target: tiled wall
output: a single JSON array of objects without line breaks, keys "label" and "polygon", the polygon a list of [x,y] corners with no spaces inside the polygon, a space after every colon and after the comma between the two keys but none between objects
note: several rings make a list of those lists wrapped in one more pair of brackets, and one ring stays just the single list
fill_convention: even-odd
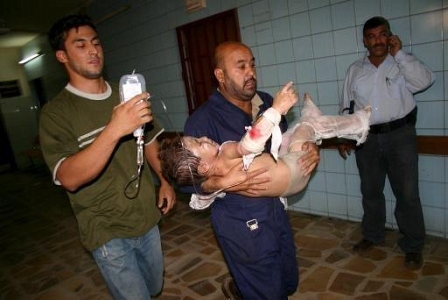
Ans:
[{"label": "tiled wall", "polygon": [[[411,51],[428,65],[437,75],[436,83],[428,90],[416,96],[419,108],[418,131],[419,135],[446,135],[448,110],[445,73],[448,68],[448,47],[444,38],[448,33],[448,0],[237,0],[207,0],[207,8],[191,14],[186,13],[183,0],[159,1],[130,0],[125,2],[131,5],[130,9],[99,25],[99,29],[106,52],[107,73],[111,79],[117,81],[121,75],[134,69],[145,75],[148,87],[154,95],[153,102],[154,109],[168,128],[181,131],[188,114],[177,46],[175,27],[233,8],[237,7],[243,42],[251,47],[256,57],[260,89],[274,94],[283,83],[293,79],[301,92],[309,92],[324,113],[337,114],[343,79],[348,65],[365,53],[362,41],[361,29],[364,21],[375,15],[381,15],[389,19],[394,33],[400,36],[405,50]],[[321,162],[307,189],[299,195],[290,198],[292,209],[356,221],[360,221],[362,216],[361,197],[359,189],[359,178],[353,154],[345,162],[336,151],[322,150]],[[440,156],[420,155],[420,188],[428,234],[448,237],[448,186],[447,182],[448,166],[447,158]],[[393,212],[395,200],[388,184],[386,192],[388,213],[387,218],[388,226],[396,228]],[[166,102],[173,128],[163,112],[159,100],[161,96]]]}]

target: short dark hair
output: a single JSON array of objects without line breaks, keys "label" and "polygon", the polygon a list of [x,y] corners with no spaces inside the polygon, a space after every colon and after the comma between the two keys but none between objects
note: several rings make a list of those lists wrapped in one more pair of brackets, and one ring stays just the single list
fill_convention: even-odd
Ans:
[{"label": "short dark hair", "polygon": [[72,14],[74,15],[69,15],[55,22],[49,31],[48,36],[49,43],[54,51],[61,50],[65,50],[64,42],[67,36],[68,31],[74,28],[78,28],[82,26],[88,26],[92,28],[96,33],[97,30],[95,25],[90,17],[86,15],[82,14]]},{"label": "short dark hair", "polygon": [[384,18],[380,16],[375,16],[366,21],[363,27],[363,36],[367,30],[379,27],[380,26],[385,25],[389,31],[390,33],[390,25],[387,19]]},{"label": "short dark hair", "polygon": [[193,154],[194,153],[184,147],[180,136],[170,139],[164,139],[161,144],[159,155],[163,175],[168,181],[173,182],[180,186],[191,186],[203,182],[206,178],[198,173],[198,167],[201,159]]}]

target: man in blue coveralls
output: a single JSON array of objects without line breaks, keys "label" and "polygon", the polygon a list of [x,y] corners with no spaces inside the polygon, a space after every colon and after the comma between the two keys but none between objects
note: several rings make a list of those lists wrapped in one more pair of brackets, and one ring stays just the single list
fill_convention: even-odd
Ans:
[{"label": "man in blue coveralls", "polygon": [[[295,292],[298,285],[298,269],[294,239],[285,208],[279,198],[256,198],[256,187],[248,188],[247,181],[246,184],[229,189],[225,197],[217,199],[211,206],[211,219],[215,234],[218,240],[230,272],[235,282],[237,291],[243,299],[287,299],[287,296]],[[256,117],[272,105],[273,99],[269,94],[257,90],[255,60],[249,47],[239,42],[224,42],[215,49],[215,68],[214,73],[219,85],[218,89],[209,97],[208,101],[190,116],[185,125],[184,134],[197,137],[207,136],[219,144],[230,140],[239,141],[245,133],[245,128],[253,123]],[[315,168],[319,160],[318,147],[308,142],[303,148],[309,152],[299,160],[300,167],[308,173]],[[212,192],[224,187],[232,185],[229,180],[238,183],[242,171],[234,169],[226,177],[225,184],[221,181],[206,181],[201,187],[203,192]],[[287,128],[287,123],[283,116],[280,127],[284,132]],[[258,184],[258,188],[263,188],[263,184]],[[270,148],[269,142],[266,149]]]}]

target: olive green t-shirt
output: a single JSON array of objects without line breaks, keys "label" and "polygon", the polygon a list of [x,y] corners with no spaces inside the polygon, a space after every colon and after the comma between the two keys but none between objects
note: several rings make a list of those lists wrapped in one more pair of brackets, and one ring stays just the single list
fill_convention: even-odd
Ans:
[{"label": "olive green t-shirt", "polygon": [[[77,218],[81,242],[87,250],[93,250],[114,238],[129,238],[141,236],[160,221],[160,213],[156,206],[156,196],[150,168],[146,161],[142,169],[138,195],[133,199],[127,198],[124,193],[125,187],[133,175],[137,175],[137,164],[136,160],[137,150],[135,138],[131,134],[120,140],[103,172],[94,180],[74,192],[67,192],[74,213]],[[53,175],[54,182],[58,184],[55,174],[60,163],[66,158],[88,147],[102,131],[110,119],[114,107],[119,104],[119,94],[117,85],[108,85],[108,91],[103,94],[86,94],[69,85],[64,89],[51,101],[43,107],[40,118],[40,127],[39,132],[42,150],[45,160]],[[145,144],[151,143],[163,130],[155,120],[145,126]]]}]

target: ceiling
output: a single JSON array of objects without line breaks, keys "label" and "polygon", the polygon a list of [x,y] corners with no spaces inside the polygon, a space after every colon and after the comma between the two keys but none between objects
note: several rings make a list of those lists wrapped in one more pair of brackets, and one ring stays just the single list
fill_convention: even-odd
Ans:
[{"label": "ceiling", "polygon": [[5,0],[0,0],[0,48],[16,47],[20,47],[28,42],[41,33],[46,33],[54,22],[67,14],[80,12],[85,7],[93,0]]}]

